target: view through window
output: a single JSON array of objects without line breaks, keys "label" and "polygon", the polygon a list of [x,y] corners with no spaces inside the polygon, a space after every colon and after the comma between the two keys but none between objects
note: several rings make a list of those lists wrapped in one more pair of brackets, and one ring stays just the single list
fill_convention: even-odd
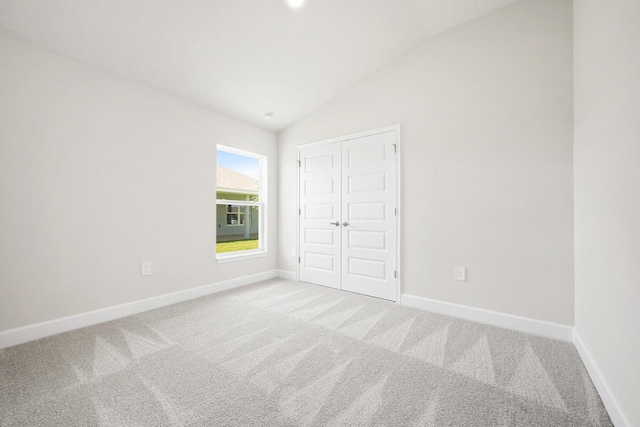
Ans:
[{"label": "view through window", "polygon": [[217,223],[216,250],[218,258],[241,253],[249,253],[264,250],[263,226],[264,210],[264,196],[261,189],[265,187],[263,174],[266,160],[263,156],[219,145],[217,149],[217,168],[216,173]]}]

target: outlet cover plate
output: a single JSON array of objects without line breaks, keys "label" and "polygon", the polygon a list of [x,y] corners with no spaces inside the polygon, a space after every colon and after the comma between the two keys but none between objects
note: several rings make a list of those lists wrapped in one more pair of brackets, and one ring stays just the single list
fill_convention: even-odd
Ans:
[{"label": "outlet cover plate", "polygon": [[146,276],[151,275],[151,262],[142,262],[141,265],[141,274],[142,276]]}]

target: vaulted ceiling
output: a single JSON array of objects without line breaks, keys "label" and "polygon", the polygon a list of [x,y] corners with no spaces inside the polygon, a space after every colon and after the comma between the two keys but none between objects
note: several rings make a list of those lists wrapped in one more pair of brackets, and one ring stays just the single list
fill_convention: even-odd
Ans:
[{"label": "vaulted ceiling", "polygon": [[[291,9],[285,0],[0,0],[0,32],[144,84],[151,86],[264,128],[279,131],[393,59],[435,34],[513,2],[515,0],[307,0],[301,8]],[[262,116],[270,111],[275,114],[268,122]]]}]

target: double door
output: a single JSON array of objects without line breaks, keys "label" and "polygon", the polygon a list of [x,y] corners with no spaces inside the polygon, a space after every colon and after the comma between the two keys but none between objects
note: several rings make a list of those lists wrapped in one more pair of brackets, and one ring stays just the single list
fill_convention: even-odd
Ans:
[{"label": "double door", "polygon": [[299,280],[394,301],[397,297],[396,281],[397,273],[397,177],[396,130],[300,149],[300,179]]}]

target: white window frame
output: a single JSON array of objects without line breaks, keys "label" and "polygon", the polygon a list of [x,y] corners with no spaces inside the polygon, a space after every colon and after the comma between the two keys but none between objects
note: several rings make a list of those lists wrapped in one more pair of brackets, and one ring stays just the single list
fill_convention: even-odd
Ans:
[{"label": "white window frame", "polygon": [[[216,151],[224,151],[230,153],[257,159],[259,163],[260,174],[259,185],[259,202],[238,200],[216,199],[216,206],[221,205],[225,205],[225,216],[224,221],[226,225],[227,208],[226,205],[247,206],[254,206],[258,207],[258,237],[259,247],[256,249],[223,253],[216,253],[216,259],[217,263],[222,263],[242,260],[266,256],[267,254],[267,193],[268,184],[267,177],[267,157],[259,154],[223,145],[217,144]],[[217,227],[216,229],[216,246],[217,244]],[[216,196],[218,189],[216,180]],[[216,224],[218,219],[216,217]]]}]

